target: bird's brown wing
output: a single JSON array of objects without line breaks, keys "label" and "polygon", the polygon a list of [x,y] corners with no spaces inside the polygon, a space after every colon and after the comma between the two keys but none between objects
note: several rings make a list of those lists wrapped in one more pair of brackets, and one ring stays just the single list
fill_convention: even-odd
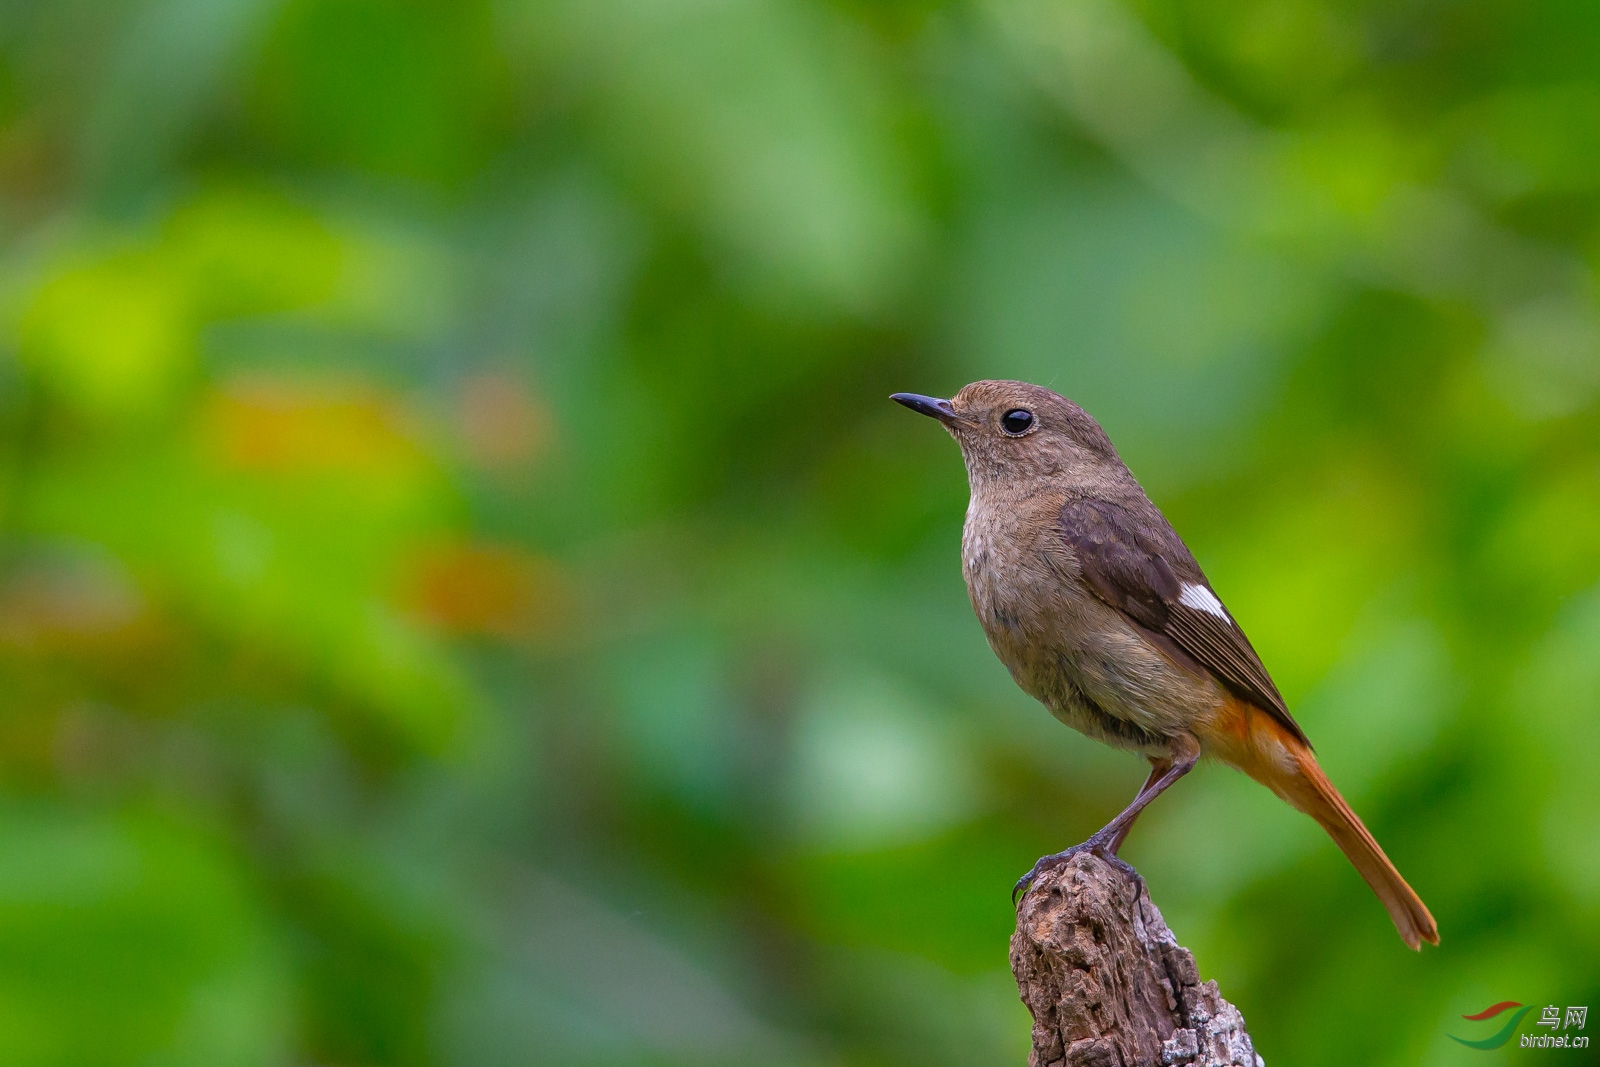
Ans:
[{"label": "bird's brown wing", "polygon": [[1084,498],[1069,500],[1060,511],[1060,530],[1063,541],[1077,559],[1084,579],[1097,596],[1144,628],[1167,639],[1235,695],[1267,711],[1309,747],[1309,740],[1291,715],[1283,699],[1245,634],[1227,611],[1182,540],[1156,508],[1143,496],[1123,501]]}]

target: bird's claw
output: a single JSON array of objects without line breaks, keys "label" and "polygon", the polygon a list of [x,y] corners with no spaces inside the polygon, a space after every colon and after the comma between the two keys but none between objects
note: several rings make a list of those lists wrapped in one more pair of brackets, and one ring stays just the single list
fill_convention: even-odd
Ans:
[{"label": "bird's claw", "polygon": [[1109,841],[1098,840],[1098,835],[1078,845],[1073,846],[1061,852],[1044,856],[1038,859],[1031,869],[1015,884],[1012,896],[1014,908],[1026,889],[1041,875],[1047,871],[1063,865],[1079,853],[1088,852],[1103,860],[1133,880],[1140,894],[1144,891],[1143,879],[1133,867],[1118,857],[1111,849]]}]

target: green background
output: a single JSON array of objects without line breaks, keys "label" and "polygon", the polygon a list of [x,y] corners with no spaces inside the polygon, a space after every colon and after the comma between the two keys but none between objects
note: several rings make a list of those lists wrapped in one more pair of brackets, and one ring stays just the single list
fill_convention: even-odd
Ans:
[{"label": "green background", "polygon": [[1600,1006],[1600,16],[1593,2],[1234,0],[15,0],[0,7],[0,1054],[6,1067],[1022,1064],[1029,1030],[1006,967],[1010,884],[1039,855],[1082,839],[1133,795],[1144,765],[1068,732],[1013,687],[969,612],[956,551],[967,491],[954,444],[885,396],[1010,376],[1056,387],[1099,417],[1254,639],[1330,773],[1438,917],[1443,946],[1409,954],[1365,886],[1315,826],[1236,773],[1208,765],[1152,807],[1126,846],[1177,934],[1244,1013],[1268,1064],[1471,1064],[1524,1053],[1460,1048],[1495,1025],[1459,1019],[1498,1000]]}]

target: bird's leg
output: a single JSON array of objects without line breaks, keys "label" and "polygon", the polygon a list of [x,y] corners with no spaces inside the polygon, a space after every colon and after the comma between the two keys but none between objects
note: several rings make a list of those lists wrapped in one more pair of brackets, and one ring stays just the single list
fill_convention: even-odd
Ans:
[{"label": "bird's leg", "polygon": [[1184,734],[1174,739],[1174,752],[1165,769],[1158,777],[1152,769],[1153,783],[1148,783],[1128,806],[1109,823],[1085,842],[1097,851],[1106,850],[1114,855],[1133,823],[1145,806],[1195,766],[1200,756],[1199,744],[1192,736]]},{"label": "bird's leg", "polygon": [[[1124,823],[1106,850],[1105,858],[1138,882],[1143,882],[1135,870],[1116,855],[1137,817],[1136,809],[1133,816]],[[1049,867],[1091,847],[1089,841],[1059,853],[1041,858],[1014,890],[1014,899],[1021,889]],[[1152,769],[1136,795],[1136,801],[1155,786],[1158,782],[1173,766],[1173,761],[1166,757],[1147,757]]]},{"label": "bird's leg", "polygon": [[1028,885],[1043,872],[1066,862],[1078,852],[1089,851],[1107,861],[1137,881],[1139,877],[1133,868],[1117,857],[1116,852],[1138,815],[1150,801],[1195,767],[1200,755],[1199,741],[1186,733],[1175,736],[1172,741],[1172,756],[1165,758],[1152,759],[1152,774],[1132,802],[1106,825],[1081,844],[1058,853],[1041,857],[1029,872],[1018,881],[1013,892],[1014,902]]},{"label": "bird's leg", "polygon": [[[1173,766],[1173,761],[1166,757],[1148,757],[1152,770],[1136,795],[1136,799],[1154,787],[1158,780]],[[1137,816],[1137,812],[1134,818],[1130,818],[1123,826],[1114,840],[1110,843],[1109,850],[1113,855],[1117,854],[1130,831]]]}]

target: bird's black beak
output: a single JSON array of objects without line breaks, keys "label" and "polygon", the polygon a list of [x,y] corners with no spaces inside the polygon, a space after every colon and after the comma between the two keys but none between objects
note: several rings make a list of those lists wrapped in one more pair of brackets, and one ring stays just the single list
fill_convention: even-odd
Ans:
[{"label": "bird's black beak", "polygon": [[947,424],[959,417],[950,401],[912,393],[897,393],[891,395],[890,399],[912,410],[937,419]]}]

